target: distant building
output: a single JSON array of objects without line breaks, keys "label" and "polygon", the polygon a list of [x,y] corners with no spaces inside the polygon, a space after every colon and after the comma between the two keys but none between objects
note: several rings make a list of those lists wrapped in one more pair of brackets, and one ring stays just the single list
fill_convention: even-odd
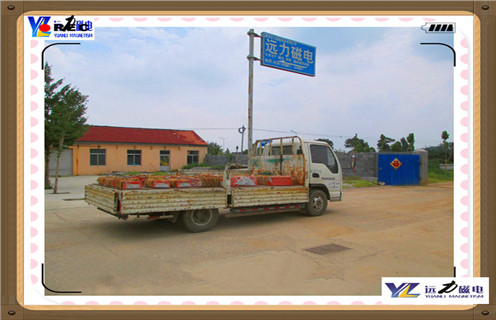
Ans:
[{"label": "distant building", "polygon": [[[155,129],[103,126],[90,126],[89,131],[72,146],[72,175],[81,175],[108,174],[114,172],[144,172],[171,171],[179,169],[188,164],[202,163],[207,153],[207,143],[193,131],[183,130]],[[51,170],[50,174],[55,174],[55,170]]]}]

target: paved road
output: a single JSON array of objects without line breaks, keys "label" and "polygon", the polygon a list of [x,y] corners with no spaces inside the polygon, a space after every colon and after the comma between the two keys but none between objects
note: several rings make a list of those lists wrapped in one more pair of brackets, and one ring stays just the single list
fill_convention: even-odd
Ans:
[{"label": "paved road", "polygon": [[[344,201],[330,204],[327,212],[322,217],[307,217],[297,213],[285,213],[257,216],[220,219],[218,225],[210,232],[195,234],[188,233],[166,221],[119,220],[98,210],[82,201],[84,184],[96,181],[96,177],[61,178],[59,191],[70,193],[55,195],[46,193],[46,224],[45,281],[48,287],[55,290],[80,290],[85,295],[381,295],[380,282],[382,276],[451,276],[453,272],[453,184],[438,184],[425,187],[394,187],[388,186],[346,190]],[[332,252],[312,252],[305,250],[322,246]]]}]

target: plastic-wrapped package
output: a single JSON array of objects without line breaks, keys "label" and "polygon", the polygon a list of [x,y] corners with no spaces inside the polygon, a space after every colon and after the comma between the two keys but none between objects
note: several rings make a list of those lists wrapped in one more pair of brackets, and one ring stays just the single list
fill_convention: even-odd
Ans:
[{"label": "plastic-wrapped package", "polygon": [[174,177],[169,180],[174,188],[180,188],[197,187],[201,187],[201,180],[196,178],[182,177]]},{"label": "plastic-wrapped package", "polygon": [[162,177],[160,178],[149,178],[146,180],[145,181],[145,186],[149,188],[170,188],[171,186],[170,180]]},{"label": "plastic-wrapped package", "polygon": [[253,176],[234,176],[232,177],[231,178],[231,186],[234,187],[245,187],[256,186],[257,184],[257,177]]}]

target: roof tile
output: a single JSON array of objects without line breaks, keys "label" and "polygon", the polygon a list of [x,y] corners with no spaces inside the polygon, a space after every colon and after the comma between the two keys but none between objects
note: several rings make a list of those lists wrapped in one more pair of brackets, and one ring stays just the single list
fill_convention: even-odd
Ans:
[{"label": "roof tile", "polygon": [[207,146],[207,143],[193,131],[187,130],[154,129],[144,128],[117,127],[105,126],[90,126],[88,131],[84,136],[77,140],[79,142],[97,142],[120,143],[133,143],[156,144],[198,145]]}]

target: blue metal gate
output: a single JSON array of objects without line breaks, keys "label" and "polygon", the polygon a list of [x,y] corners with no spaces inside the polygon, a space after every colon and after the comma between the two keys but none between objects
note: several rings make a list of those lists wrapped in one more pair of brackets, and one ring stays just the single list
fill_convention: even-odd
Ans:
[{"label": "blue metal gate", "polygon": [[378,181],[383,182],[387,185],[418,185],[420,176],[420,155],[391,154],[378,154]]}]

